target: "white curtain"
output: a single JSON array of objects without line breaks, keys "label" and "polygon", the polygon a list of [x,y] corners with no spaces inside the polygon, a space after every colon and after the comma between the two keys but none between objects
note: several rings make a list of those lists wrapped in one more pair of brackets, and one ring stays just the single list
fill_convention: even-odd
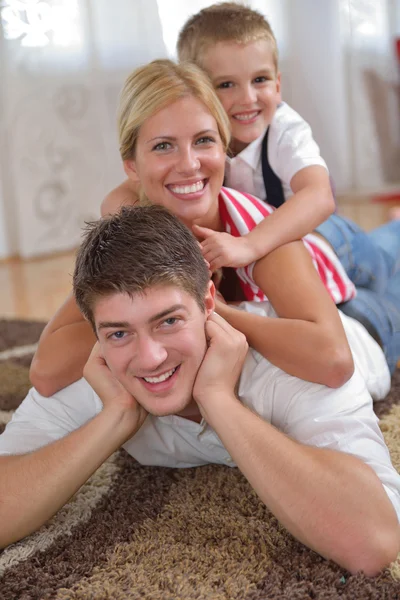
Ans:
[{"label": "white curtain", "polygon": [[[0,257],[15,254],[30,256],[67,249],[77,245],[84,220],[98,218],[101,198],[123,179],[116,136],[115,113],[119,91],[127,74],[138,65],[157,57],[173,55],[178,32],[188,16],[213,2],[203,0],[1,0],[0,68],[1,88],[0,118],[1,136],[0,171]],[[394,36],[399,34],[399,0],[249,0],[248,4],[262,11],[270,20],[278,39],[284,98],[309,121],[339,190],[377,188],[399,179],[399,71],[394,52]]]},{"label": "white curtain", "polygon": [[0,250],[5,254],[18,254],[25,257],[75,247],[79,242],[80,230],[85,220],[98,218],[100,202],[107,192],[124,179],[118,152],[115,117],[118,94],[126,76],[133,68],[154,58],[166,55],[156,0],[55,0],[51,1],[27,0],[3,0],[1,12],[2,31],[1,50],[1,110],[2,150],[0,160],[0,172],[3,226]]},{"label": "white curtain", "polygon": [[399,32],[396,28],[395,15],[399,7],[399,0],[302,0],[288,2],[287,20],[289,32],[290,45],[284,69],[284,79],[289,89],[284,89],[288,100],[312,125],[315,136],[321,147],[339,191],[364,190],[378,190],[396,182],[400,182],[399,75],[400,66],[397,62],[395,54],[395,39]]}]

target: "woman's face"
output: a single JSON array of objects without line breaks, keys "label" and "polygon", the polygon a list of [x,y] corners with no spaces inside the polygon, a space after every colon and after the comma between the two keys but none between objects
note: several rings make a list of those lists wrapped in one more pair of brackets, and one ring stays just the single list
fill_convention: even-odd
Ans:
[{"label": "woman's face", "polygon": [[132,179],[139,181],[144,192],[152,204],[163,205],[189,226],[196,223],[215,228],[218,223],[218,206],[217,197],[223,182],[225,158],[225,154],[215,119],[202,102],[191,96],[178,100],[147,119],[140,130],[137,142],[135,159],[125,161],[125,166]]}]

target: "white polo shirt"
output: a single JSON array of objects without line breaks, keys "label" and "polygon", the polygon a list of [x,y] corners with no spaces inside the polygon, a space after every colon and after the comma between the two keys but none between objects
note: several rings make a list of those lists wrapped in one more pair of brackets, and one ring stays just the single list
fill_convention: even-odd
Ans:
[{"label": "white polo shirt", "polygon": [[[354,455],[367,464],[377,473],[400,519],[400,477],[393,467],[373,410],[370,392],[381,399],[390,389],[390,374],[382,351],[358,321],[341,315],[355,359],[356,370],[352,378],[338,390],[304,381],[289,375],[273,365],[254,350],[249,350],[242,372],[239,385],[239,399],[247,406],[284,433],[304,444],[341,451]],[[82,379],[49,398],[42,397],[35,389],[31,390],[0,437],[0,455],[20,454],[33,451],[64,436],[83,425],[102,410],[102,402],[85,380]],[[169,467],[192,467],[212,463],[236,466],[213,429],[204,421],[199,424],[178,416],[154,417],[149,415],[140,430],[124,444],[124,449],[142,464]],[[259,314],[275,316],[269,302],[259,303],[245,303],[241,308]]]},{"label": "white polo shirt", "polygon": [[[321,156],[319,148],[312,135],[312,131],[308,123],[294,110],[283,101],[277,109],[270,125],[268,140],[268,160],[271,167],[274,172],[282,182],[285,200],[289,198],[293,193],[290,186],[290,181],[297,172],[308,166],[319,165],[327,169],[327,165]],[[226,159],[225,178],[224,185],[237,190],[251,194],[263,200],[267,200],[262,171],[261,157],[262,143],[265,134],[265,130],[262,135],[250,144],[241,152],[234,157]]]}]

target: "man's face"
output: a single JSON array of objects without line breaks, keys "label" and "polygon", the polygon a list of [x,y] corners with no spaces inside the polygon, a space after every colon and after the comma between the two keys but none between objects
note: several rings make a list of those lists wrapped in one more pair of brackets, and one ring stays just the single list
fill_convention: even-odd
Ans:
[{"label": "man's face", "polygon": [[259,40],[245,44],[241,44],[234,42],[219,42],[206,50],[202,58],[202,66],[210,77],[223,106],[229,117],[232,131],[232,135],[235,148],[239,151],[258,138],[271,122],[277,107],[281,100],[280,89],[280,77],[275,68],[271,43],[265,40]]},{"label": "man's face", "polygon": [[201,310],[193,297],[179,287],[171,285],[150,287],[144,294],[136,294],[132,298],[125,294],[118,293],[98,300],[95,306],[94,315],[98,337],[104,358],[112,373],[145,409],[152,415],[161,416],[176,414],[183,416],[197,416],[199,411],[192,398],[192,392],[195,379],[207,348],[205,332],[205,321],[214,307],[211,283],[205,299],[205,312]]}]

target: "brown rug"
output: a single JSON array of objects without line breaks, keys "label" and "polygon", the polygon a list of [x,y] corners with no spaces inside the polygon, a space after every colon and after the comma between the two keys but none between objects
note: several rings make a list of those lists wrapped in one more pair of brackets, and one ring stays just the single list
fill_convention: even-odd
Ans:
[{"label": "brown rug", "polygon": [[[400,564],[395,564],[375,579],[367,579],[361,574],[353,576],[302,546],[286,533],[256,496],[238,470],[213,465],[189,470],[142,467],[122,450],[109,459],[70,502],[38,532],[0,552],[0,600],[58,599],[159,600],[205,600],[320,599],[379,600],[400,598]],[[6,423],[28,389],[28,369],[33,345],[43,325],[0,321],[0,423]],[[376,405],[395,466],[400,467],[400,371],[394,379],[392,392],[387,400]]]}]

